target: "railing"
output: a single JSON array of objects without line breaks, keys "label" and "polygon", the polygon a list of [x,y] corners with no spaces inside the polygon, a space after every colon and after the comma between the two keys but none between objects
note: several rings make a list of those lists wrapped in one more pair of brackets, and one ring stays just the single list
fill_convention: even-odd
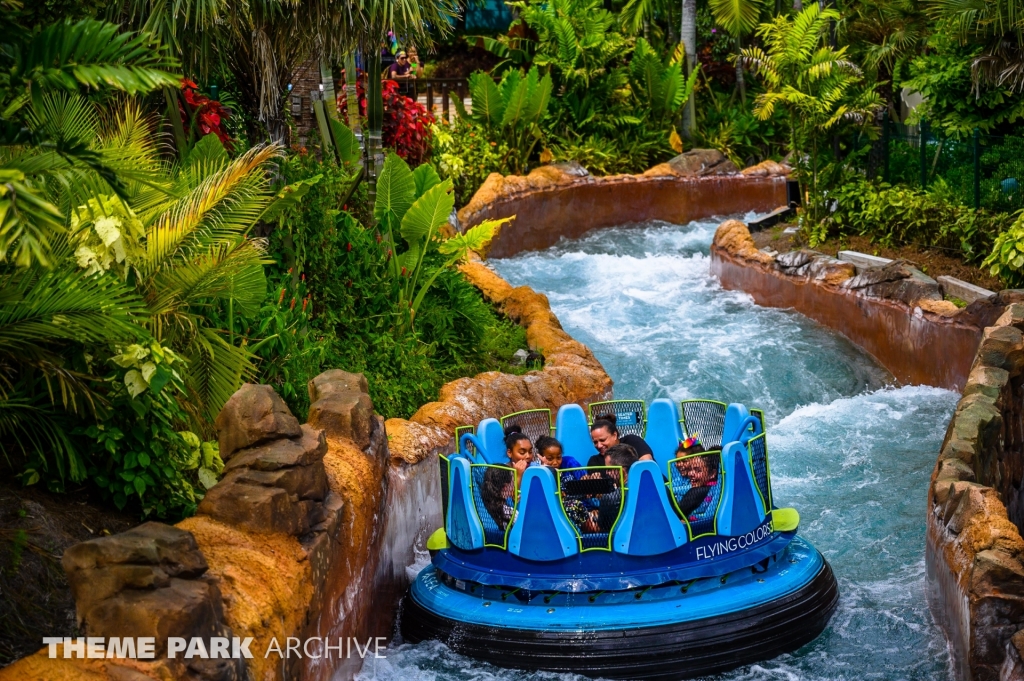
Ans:
[{"label": "railing", "polygon": [[918,126],[909,126],[890,120],[885,115],[882,125],[882,137],[875,143],[874,164],[869,164],[868,172],[888,183],[923,188],[933,187],[940,179],[945,185],[945,190],[964,205],[1000,212],[1011,212],[1024,207],[1024,137],[987,135],[977,130],[958,138],[947,136],[935,130],[924,119]]}]

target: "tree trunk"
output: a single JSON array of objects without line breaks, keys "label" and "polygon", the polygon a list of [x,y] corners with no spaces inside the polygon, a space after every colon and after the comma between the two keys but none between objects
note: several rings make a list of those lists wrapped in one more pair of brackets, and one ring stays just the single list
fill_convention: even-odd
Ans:
[{"label": "tree trunk", "polygon": [[[686,76],[690,76],[694,68],[697,68],[696,47],[696,0],[682,0],[681,32],[680,37],[683,45],[686,58]],[[691,94],[685,106],[683,117],[683,136],[687,139],[691,139],[695,128],[695,97]]]},{"label": "tree trunk", "polygon": [[742,46],[740,38],[738,36],[735,40],[737,53],[736,66],[736,75],[737,87],[740,95],[741,103],[745,105],[746,101],[746,97],[744,71],[741,52]]}]

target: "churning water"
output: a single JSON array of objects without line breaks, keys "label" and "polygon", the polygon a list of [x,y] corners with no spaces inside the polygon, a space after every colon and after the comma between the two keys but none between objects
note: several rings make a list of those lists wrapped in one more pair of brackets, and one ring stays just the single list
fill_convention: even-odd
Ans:
[{"label": "churning water", "polygon": [[[951,678],[946,646],[927,609],[924,592],[925,496],[929,474],[958,395],[930,387],[893,387],[886,371],[845,339],[793,312],[758,307],[744,293],[725,291],[709,273],[709,246],[718,220],[680,226],[656,222],[605,230],[537,252],[490,263],[508,281],[544,292],[566,330],[593,350],[614,380],[616,398],[716,398],[763,408],[766,412],[773,487],[778,504],[798,508],[802,518],[800,533],[820,549],[835,570],[841,589],[841,604],[825,633],[799,651],[715,677],[724,681],[946,681]],[[392,647],[384,659],[367,661],[360,679],[509,681],[531,679],[572,679],[570,675],[502,670],[455,654],[437,642]]]}]

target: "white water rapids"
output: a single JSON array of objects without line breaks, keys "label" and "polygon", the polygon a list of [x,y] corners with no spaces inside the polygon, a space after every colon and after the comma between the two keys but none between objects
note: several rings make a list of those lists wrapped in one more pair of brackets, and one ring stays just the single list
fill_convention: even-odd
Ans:
[{"label": "white water rapids", "polygon": [[[715,677],[724,681],[947,681],[951,678],[945,641],[926,608],[924,588],[925,497],[929,474],[958,395],[949,391],[917,386],[893,387],[888,373],[845,339],[793,312],[758,307],[744,293],[725,291],[709,273],[709,245],[718,220],[679,225],[652,223],[602,230],[542,251],[490,262],[513,285],[528,285],[548,295],[554,311],[568,332],[591,348],[615,381],[616,398],[703,397],[740,402],[766,410],[774,497],[779,505],[797,507],[802,517],[800,533],[821,550],[836,572],[842,601],[826,632],[799,651]],[[568,675],[503,670],[455,654],[437,642],[392,647],[386,659],[368,660],[358,678],[403,681],[571,679]]]}]

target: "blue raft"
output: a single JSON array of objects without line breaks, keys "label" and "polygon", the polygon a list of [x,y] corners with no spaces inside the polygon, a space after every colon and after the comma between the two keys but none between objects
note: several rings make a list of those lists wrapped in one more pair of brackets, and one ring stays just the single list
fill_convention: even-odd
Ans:
[{"label": "blue raft", "polygon": [[[506,462],[501,428],[514,422],[533,439],[553,432],[567,455],[583,462],[596,453],[590,439],[587,414],[577,405],[563,405],[552,428],[548,410],[530,410],[460,429],[457,453],[441,459],[442,501],[445,526],[430,566],[422,570],[403,601],[399,627],[406,642],[440,639],[457,652],[501,666],[577,673],[594,677],[630,679],[683,679],[719,672],[795,650],[821,634],[838,603],[838,587],[830,567],[818,551],[797,536],[797,511],[773,505],[762,412],[704,399],[676,403],[659,398],[647,410],[641,401],[612,401],[590,405],[590,419],[614,412],[620,434],[642,435],[653,450],[654,461],[638,461],[626,471],[613,466],[555,470],[544,466],[528,467],[518,487]],[[684,437],[697,437],[709,451],[678,457],[675,448]]]}]

